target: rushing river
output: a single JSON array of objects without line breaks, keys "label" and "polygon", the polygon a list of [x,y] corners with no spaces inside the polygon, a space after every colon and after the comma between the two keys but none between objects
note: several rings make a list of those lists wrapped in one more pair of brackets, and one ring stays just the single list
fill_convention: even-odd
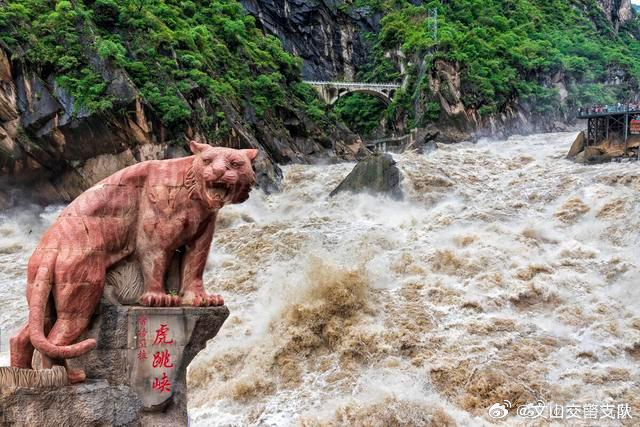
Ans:
[{"label": "rushing river", "polygon": [[[364,195],[341,194],[331,199],[326,196],[354,166],[350,164],[316,166],[298,165],[284,167],[285,185],[282,193],[267,196],[256,191],[246,204],[227,207],[222,211],[206,274],[208,290],[222,292],[232,313],[219,334],[191,364],[189,414],[193,425],[350,425],[373,426],[408,425],[480,425],[491,422],[486,410],[506,399],[516,406],[541,400],[550,404],[628,404],[634,419],[640,419],[640,171],[639,163],[581,166],[563,159],[575,134],[550,134],[445,146],[430,155],[404,154],[395,157],[404,174],[405,201],[395,201]],[[23,209],[0,213],[0,321],[5,362],[7,338],[25,319],[24,282],[26,262],[44,228],[53,221],[60,207],[43,210]],[[520,424],[512,414],[503,424]]]}]

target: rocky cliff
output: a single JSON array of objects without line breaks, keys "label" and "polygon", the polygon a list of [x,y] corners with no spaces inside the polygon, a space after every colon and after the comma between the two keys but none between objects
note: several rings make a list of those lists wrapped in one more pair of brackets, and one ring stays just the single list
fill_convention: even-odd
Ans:
[{"label": "rocky cliff", "polygon": [[[557,67],[549,69],[541,69],[525,78],[531,79],[546,93],[509,98],[498,111],[483,115],[481,107],[465,101],[465,93],[476,91],[472,84],[464,81],[464,65],[457,61],[438,59],[432,62],[429,70],[424,70],[425,78],[428,83],[428,90],[420,90],[418,81],[411,90],[415,90],[416,97],[424,102],[414,102],[415,116],[424,123],[427,112],[425,108],[430,100],[435,100],[441,109],[437,122],[426,124],[427,129],[440,132],[442,140],[450,142],[483,137],[507,137],[513,134],[528,134],[536,132],[551,132],[568,130],[581,126],[575,119],[575,112],[581,104],[628,102],[637,101],[638,75],[633,74],[633,69],[594,55],[584,61],[585,67],[602,68],[601,72],[590,75],[583,71],[578,72],[570,67]],[[581,17],[588,17],[596,31],[606,34],[611,31],[618,33],[627,24],[637,19],[630,0],[597,0],[602,12],[594,9],[584,1],[570,1],[564,2],[576,8],[582,8]],[[640,34],[636,25],[625,29],[625,39],[612,38],[624,52],[624,43],[636,43]],[[607,93],[606,97],[589,94],[592,89]],[[568,33],[581,31],[578,23],[575,28],[567,28]],[[594,34],[582,33],[587,37],[598,43]],[[600,21],[604,15],[608,23]],[[414,56],[416,62],[422,59]]]},{"label": "rocky cliff", "polygon": [[[329,80],[336,79],[353,80],[358,72],[366,68],[367,61],[371,60],[371,50],[374,44],[366,38],[368,33],[376,34],[381,30],[380,21],[385,14],[369,7],[352,7],[350,2],[338,0],[315,0],[311,1],[291,0],[280,1],[268,0],[240,0],[247,11],[254,16],[265,31],[278,37],[288,51],[303,58],[303,78],[314,80]],[[617,32],[620,26],[634,19],[632,0],[596,0]],[[585,10],[591,6],[584,5]]]},{"label": "rocky cliff", "polygon": [[[528,10],[515,1],[510,11],[500,1],[488,0],[481,9],[473,1],[441,2],[439,39],[433,40],[427,3],[417,1],[361,0],[355,3],[338,0],[300,1],[240,0],[246,11],[238,3],[215,0],[197,5],[190,1],[178,6],[164,2],[119,3],[109,0],[49,3],[42,1],[10,0],[0,12],[0,198],[5,205],[13,192],[24,189],[39,202],[66,201],[115,170],[138,161],[186,155],[185,142],[191,138],[234,147],[260,147],[259,183],[267,192],[278,188],[280,175],[277,163],[313,162],[320,158],[351,159],[361,148],[357,137],[326,112],[310,87],[300,84],[300,78],[393,81],[406,81],[391,106],[379,109],[383,117],[371,116],[375,127],[382,123],[397,133],[416,127],[440,131],[440,140],[453,141],[484,136],[564,129],[578,105],[622,101],[638,88],[637,52],[625,46],[640,38],[640,27],[629,0],[535,0]],[[278,37],[283,45],[259,32],[259,28]],[[301,64],[281,47],[302,58]],[[350,108],[363,111],[356,101]]]},{"label": "rocky cliff", "polygon": [[[182,34],[198,22],[207,22],[207,17],[195,15],[185,6],[173,9],[171,17],[165,16],[168,6],[159,3],[155,9],[130,10],[107,0],[94,3],[91,10],[82,2],[63,2],[54,10],[44,1],[31,9],[19,8],[24,2],[17,0],[0,12],[0,206],[5,205],[15,196],[45,203],[71,200],[85,189],[119,169],[139,161],[187,155],[187,141],[193,138],[213,144],[240,148],[257,147],[261,152],[257,167],[259,185],[268,192],[279,188],[281,173],[277,165],[290,162],[314,162],[320,159],[351,159],[362,148],[357,137],[345,127],[327,120],[311,109],[317,102],[313,90],[299,84],[300,74],[294,60],[247,22],[242,22],[245,11],[216,9],[218,2],[208,4],[222,22],[187,37],[210,37],[208,42],[185,42]],[[248,32],[240,44],[228,31],[217,36],[209,31],[233,25]],[[211,46],[237,53],[225,59],[205,49]],[[165,18],[173,33],[160,24],[157,36],[147,28]],[[61,21],[52,28],[30,23],[35,19]],[[129,22],[137,14],[147,27],[140,30],[140,21]],[[183,16],[186,23],[175,24],[175,16]],[[208,58],[221,60],[221,64],[204,63]],[[143,50],[138,45],[149,43]]]},{"label": "rocky cliff", "polygon": [[[277,165],[290,162],[312,162],[323,158],[350,159],[361,148],[357,139],[348,129],[338,126],[328,132],[310,119],[301,111],[293,109],[282,110],[277,120],[253,120],[244,116],[229,102],[223,112],[231,125],[229,133],[221,140],[211,140],[196,120],[190,122],[184,131],[177,132],[165,126],[145,101],[123,71],[111,70],[105,72],[110,82],[110,93],[116,96],[118,101],[114,108],[105,112],[91,113],[77,106],[67,91],[56,83],[54,75],[45,79],[20,62],[13,64],[4,50],[0,49],[0,171],[2,175],[0,199],[5,205],[15,196],[42,203],[72,200],[84,190],[117,170],[140,161],[188,155],[185,144],[188,139],[195,138],[219,145],[241,148],[256,147],[262,152],[257,169],[259,185],[266,191],[277,190],[282,175]],[[210,114],[216,114],[216,110],[203,99],[195,99],[192,104],[205,106]]]},{"label": "rocky cliff", "polygon": [[558,73],[547,78],[545,84],[557,90],[561,107],[548,112],[535,112],[529,103],[523,101],[510,103],[498,112],[484,115],[474,106],[464,105],[464,85],[461,78],[460,64],[436,59],[426,79],[428,83],[428,91],[417,90],[418,96],[423,98],[423,103],[418,102],[414,105],[417,117],[425,117],[428,112],[424,108],[434,97],[440,108],[439,119],[433,123],[427,123],[423,126],[427,132],[440,134],[438,139],[443,142],[455,142],[478,139],[483,137],[506,138],[514,134],[525,134],[565,131],[577,126],[572,111],[566,106],[567,92],[564,73]]}]

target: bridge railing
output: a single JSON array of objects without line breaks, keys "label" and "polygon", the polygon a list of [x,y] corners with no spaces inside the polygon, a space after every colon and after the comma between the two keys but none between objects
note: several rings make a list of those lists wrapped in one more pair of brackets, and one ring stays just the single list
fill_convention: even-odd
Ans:
[{"label": "bridge railing", "polygon": [[384,88],[397,88],[401,87],[401,84],[393,83],[371,83],[349,82],[343,82],[321,81],[303,81],[303,82],[311,85],[322,86],[350,87]]}]

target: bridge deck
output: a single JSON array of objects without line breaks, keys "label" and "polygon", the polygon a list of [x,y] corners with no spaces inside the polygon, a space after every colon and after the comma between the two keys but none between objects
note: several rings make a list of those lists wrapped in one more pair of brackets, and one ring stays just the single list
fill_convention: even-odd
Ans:
[{"label": "bridge deck", "polygon": [[343,87],[352,88],[356,87],[369,88],[400,88],[402,84],[392,83],[371,83],[349,82],[343,82],[321,81],[304,81],[304,83],[320,86],[326,86]]}]

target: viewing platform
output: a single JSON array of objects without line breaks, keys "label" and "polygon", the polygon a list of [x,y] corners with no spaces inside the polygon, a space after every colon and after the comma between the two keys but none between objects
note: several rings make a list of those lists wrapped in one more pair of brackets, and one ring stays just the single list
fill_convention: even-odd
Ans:
[{"label": "viewing platform", "polygon": [[579,109],[576,115],[576,119],[587,120],[587,130],[580,132],[570,148],[567,158],[572,159],[579,163],[592,164],[614,161],[623,162],[634,160],[640,160],[640,104],[620,104],[609,106],[597,106]]},{"label": "viewing platform", "polygon": [[586,139],[586,145],[597,145],[603,142],[615,140],[625,144],[625,151],[626,153],[628,141],[631,135],[640,135],[640,105],[615,105],[617,106],[594,107],[579,110],[576,116],[577,119],[588,120],[587,128]]}]

